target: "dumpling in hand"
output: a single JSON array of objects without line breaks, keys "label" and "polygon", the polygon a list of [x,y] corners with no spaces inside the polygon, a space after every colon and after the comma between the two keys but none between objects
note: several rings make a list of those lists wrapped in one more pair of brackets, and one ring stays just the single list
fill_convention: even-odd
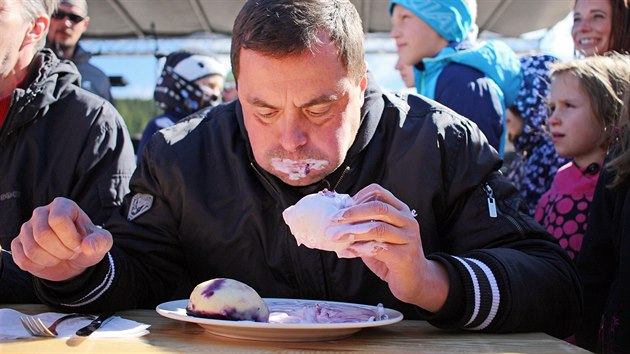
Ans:
[{"label": "dumpling in hand", "polygon": [[335,214],[340,210],[354,205],[352,198],[348,195],[325,190],[317,193],[305,196],[294,205],[287,208],[283,213],[283,217],[297,241],[299,245],[303,244],[307,247],[317,249],[336,252],[347,248],[352,242],[352,240],[333,240],[325,236],[326,228],[330,225]]},{"label": "dumpling in hand", "polygon": [[[367,232],[374,226],[361,223],[355,225],[337,224],[333,226],[335,215],[341,210],[355,205],[354,200],[348,195],[325,190],[320,192],[305,196],[294,205],[287,208],[283,213],[283,217],[297,241],[298,245],[304,245],[310,248],[335,252],[339,258],[351,258],[365,256],[374,256],[379,249],[386,249],[387,245],[377,241],[356,242],[352,235],[356,232]],[[336,238],[332,236],[332,229],[339,234],[351,235],[347,237]]]}]

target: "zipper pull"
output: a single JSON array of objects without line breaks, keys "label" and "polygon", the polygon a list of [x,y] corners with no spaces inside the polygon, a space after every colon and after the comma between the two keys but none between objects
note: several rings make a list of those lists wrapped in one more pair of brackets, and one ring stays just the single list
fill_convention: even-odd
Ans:
[{"label": "zipper pull", "polygon": [[338,180],[334,186],[332,190],[332,191],[336,192],[336,190],[339,185],[341,181],[350,170],[351,169],[350,166],[346,166]]},{"label": "zipper pull", "polygon": [[497,216],[496,204],[495,200],[493,196],[493,191],[491,187],[490,187],[488,183],[486,183],[483,187],[483,188],[487,195],[487,199],[489,211],[489,216],[492,218],[496,218]]}]

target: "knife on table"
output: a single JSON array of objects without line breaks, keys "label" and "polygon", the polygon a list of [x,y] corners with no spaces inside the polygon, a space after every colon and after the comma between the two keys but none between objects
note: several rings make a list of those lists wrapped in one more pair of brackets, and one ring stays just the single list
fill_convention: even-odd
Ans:
[{"label": "knife on table", "polygon": [[84,327],[77,330],[76,335],[79,336],[84,337],[88,336],[101,327],[105,323],[113,317],[114,313],[112,312],[107,312],[100,315],[88,325]]}]

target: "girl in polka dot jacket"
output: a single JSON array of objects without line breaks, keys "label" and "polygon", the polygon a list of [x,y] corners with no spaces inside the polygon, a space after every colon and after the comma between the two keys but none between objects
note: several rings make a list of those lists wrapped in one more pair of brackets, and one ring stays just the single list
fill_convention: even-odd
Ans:
[{"label": "girl in polka dot jacket", "polygon": [[550,137],[545,130],[545,126],[548,114],[547,109],[547,97],[549,93],[550,67],[558,59],[548,55],[528,55],[520,58],[522,75],[521,87],[516,100],[506,113],[506,126],[508,133],[508,139],[512,142],[516,155],[506,167],[507,176],[519,191],[519,193],[527,205],[530,215],[534,215],[537,204],[541,197],[551,186],[557,170],[571,160],[557,155]]},{"label": "girl in polka dot jacket", "polygon": [[556,174],[551,188],[542,196],[536,208],[535,219],[557,238],[560,244],[574,261],[580,251],[587,226],[589,208],[605,157],[616,138],[617,127],[622,105],[622,95],[629,85],[630,77],[630,59],[621,55],[614,54],[609,56],[597,56],[574,60],[567,63],[556,63],[552,65],[549,107],[548,129],[555,148],[559,156],[572,158],[572,161],[560,168]]}]

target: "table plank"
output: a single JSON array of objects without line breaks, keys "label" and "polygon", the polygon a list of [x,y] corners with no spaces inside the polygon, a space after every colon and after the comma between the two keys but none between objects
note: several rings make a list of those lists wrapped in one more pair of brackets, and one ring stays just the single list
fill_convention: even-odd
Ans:
[{"label": "table plank", "polygon": [[[104,352],[125,353],[193,353],[240,352],[355,351],[390,353],[396,352],[437,353],[457,352],[469,353],[589,353],[566,342],[541,333],[497,334],[485,334],[473,332],[440,330],[423,321],[413,321],[407,320],[388,326],[365,329],[345,339],[319,342],[300,342],[296,343],[251,341],[226,338],[206,333],[203,328],[195,324],[182,322],[163,317],[152,310],[132,310],[116,313],[120,316],[140,322],[151,324],[150,334],[139,338],[111,339],[90,339],[78,340],[58,338],[38,338],[0,342],[0,353],[23,353],[27,352],[48,353],[100,353]],[[34,314],[53,310],[42,305],[0,305],[5,308],[12,308],[25,313]]]}]

